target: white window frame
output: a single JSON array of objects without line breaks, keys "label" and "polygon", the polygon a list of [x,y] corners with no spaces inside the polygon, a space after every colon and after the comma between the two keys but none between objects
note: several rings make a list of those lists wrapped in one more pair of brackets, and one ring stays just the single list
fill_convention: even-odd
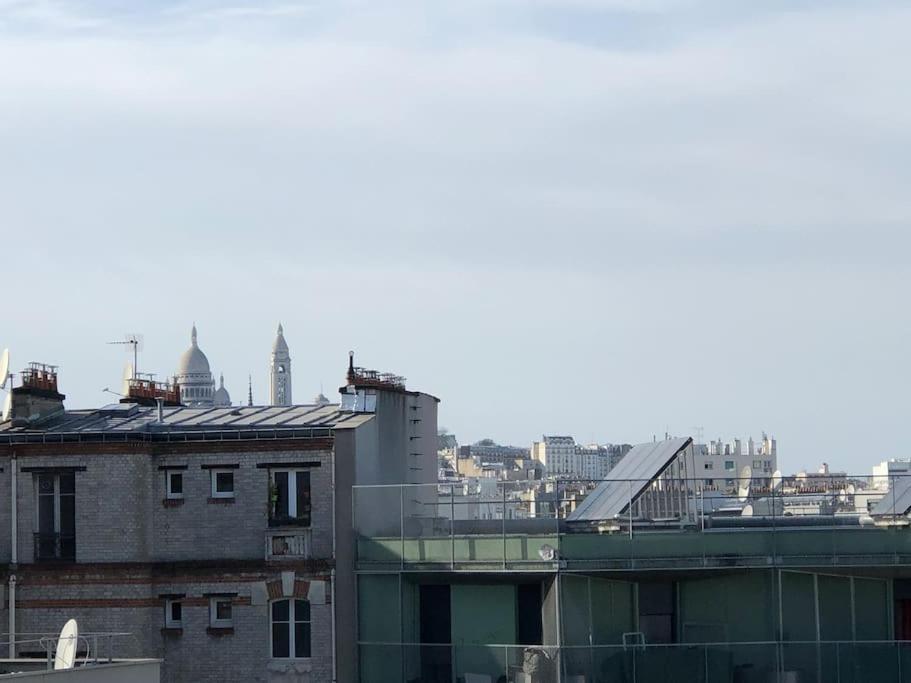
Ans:
[{"label": "white window frame", "polygon": [[[210,627],[215,628],[233,628],[234,624],[233,617],[233,597],[229,596],[214,596],[210,598]],[[217,609],[218,603],[227,602],[231,610],[231,617],[228,619],[219,619],[217,616]]]},{"label": "white window frame", "polygon": [[[182,616],[183,608],[183,598],[168,598],[165,602],[165,628],[182,628],[183,626]],[[173,619],[172,607],[176,603],[181,605],[181,619],[177,620]]]},{"label": "white window frame", "polygon": [[[303,598],[288,597],[275,600],[269,602],[269,658],[278,661],[309,661],[313,655],[313,603]],[[289,631],[289,657],[275,657],[273,654],[274,650],[273,645],[273,627],[275,623],[287,623]],[[298,623],[308,623],[310,626],[310,657],[297,657],[294,655],[295,651],[295,625]],[[274,622],[272,615],[272,608],[274,604],[286,600],[289,604],[289,622]],[[305,622],[295,622],[295,600],[302,600],[309,603],[310,607],[310,620]]]},{"label": "white window frame", "polygon": [[[166,489],[166,499],[180,499],[184,498],[183,488],[185,483],[184,469],[165,469]],[[172,491],[172,482],[171,477],[176,474],[181,476],[181,492],[177,493]]]},{"label": "white window frame", "polygon": [[[234,498],[235,494],[236,484],[234,476],[235,470],[231,468],[214,468],[210,470],[211,496],[213,498]],[[217,482],[218,474],[225,474],[227,473],[232,475],[232,488],[230,492],[219,492],[217,489]]]}]

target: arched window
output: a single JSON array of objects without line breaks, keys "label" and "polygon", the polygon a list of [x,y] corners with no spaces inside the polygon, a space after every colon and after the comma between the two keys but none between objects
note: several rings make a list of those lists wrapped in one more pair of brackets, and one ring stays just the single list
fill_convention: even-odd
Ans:
[{"label": "arched window", "polygon": [[271,658],[309,658],[311,654],[310,642],[311,638],[311,628],[310,605],[309,601],[300,599],[286,599],[273,602],[271,606]]}]

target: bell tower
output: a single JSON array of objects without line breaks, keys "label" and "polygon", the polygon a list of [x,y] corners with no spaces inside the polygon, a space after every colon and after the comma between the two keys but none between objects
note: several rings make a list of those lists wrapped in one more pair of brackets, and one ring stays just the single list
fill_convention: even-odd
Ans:
[{"label": "bell tower", "polygon": [[287,406],[292,405],[291,362],[288,346],[283,335],[283,327],[279,323],[276,337],[272,347],[270,373],[270,404],[276,406]]}]

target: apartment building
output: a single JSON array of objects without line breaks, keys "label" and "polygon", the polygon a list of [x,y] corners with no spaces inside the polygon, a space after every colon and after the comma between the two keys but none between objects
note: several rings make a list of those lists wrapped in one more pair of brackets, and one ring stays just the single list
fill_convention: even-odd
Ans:
[{"label": "apartment building", "polygon": [[[436,398],[405,389],[403,379],[355,368],[351,359],[340,405],[190,408],[164,400],[173,389],[149,390],[100,409],[65,410],[55,369],[35,364],[25,371],[13,394],[11,418],[0,424],[0,489],[7,504],[0,506],[0,573],[5,591],[0,616],[9,625],[10,643],[23,633],[56,633],[67,619],[76,618],[85,631],[125,631],[134,635],[120,647],[121,656],[153,655],[163,658],[162,681],[345,681],[354,680],[354,590],[351,486],[359,482],[414,484],[436,482]],[[420,496],[403,503],[402,513],[419,515],[424,502]]]}]

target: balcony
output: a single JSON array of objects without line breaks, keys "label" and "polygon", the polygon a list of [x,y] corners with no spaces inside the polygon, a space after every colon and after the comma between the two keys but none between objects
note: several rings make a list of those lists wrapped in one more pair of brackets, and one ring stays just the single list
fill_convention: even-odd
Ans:
[{"label": "balcony", "polygon": [[[563,570],[637,571],[649,569],[792,568],[911,565],[911,510],[905,512],[901,492],[911,487],[893,475],[882,482],[868,476],[847,477],[833,484],[792,484],[775,488],[754,485],[745,493],[711,490],[702,479],[682,480],[669,486],[663,482],[629,480],[628,502],[620,514],[596,522],[568,519],[575,508],[597,487],[598,481],[478,481],[421,485],[354,486],[354,527],[357,534],[357,567],[366,571],[510,571],[518,569],[551,572]],[[889,503],[888,513],[877,513],[876,504]]]},{"label": "balcony", "polygon": [[34,556],[36,562],[73,562],[76,558],[76,542],[75,535],[66,535],[58,533],[34,533]]},{"label": "balcony", "polygon": [[311,529],[282,530],[271,530],[266,533],[266,545],[265,552],[267,560],[293,559],[298,560],[311,558]]},{"label": "balcony", "polygon": [[836,681],[858,683],[862,681],[910,681],[908,668],[911,663],[911,643],[894,641],[861,642],[857,641],[766,641],[762,642],[692,643],[669,645],[645,645],[639,644],[572,647],[493,645],[434,645],[403,643],[358,643],[362,683],[399,683],[403,681],[463,681],[523,683],[594,683],[604,681],[622,681],[630,683],[674,683],[680,681],[707,683],[790,681]]}]

